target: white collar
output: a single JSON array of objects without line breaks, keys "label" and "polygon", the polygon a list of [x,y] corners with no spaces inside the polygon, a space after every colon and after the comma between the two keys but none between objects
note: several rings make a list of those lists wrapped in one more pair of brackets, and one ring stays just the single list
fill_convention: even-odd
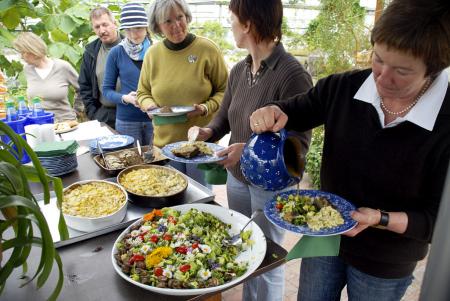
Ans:
[{"label": "white collar", "polygon": [[356,93],[354,97],[356,99],[372,104],[378,113],[382,127],[391,127],[405,121],[409,121],[427,130],[432,131],[440,109],[442,105],[448,86],[448,73],[443,70],[413,108],[403,117],[398,117],[392,122],[384,126],[384,113],[380,106],[380,99],[376,87],[373,73],[371,73]]}]

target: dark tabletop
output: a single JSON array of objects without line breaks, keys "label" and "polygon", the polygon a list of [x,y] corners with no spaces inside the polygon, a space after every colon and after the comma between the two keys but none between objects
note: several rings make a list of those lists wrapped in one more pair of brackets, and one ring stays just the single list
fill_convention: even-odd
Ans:
[{"label": "dark tabletop", "polygon": [[[58,300],[106,300],[110,301],[117,300],[162,300],[166,301],[175,300],[198,300],[203,299],[209,295],[182,297],[162,295],[145,290],[130,283],[121,278],[114,270],[111,260],[111,251],[114,242],[123,230],[118,230],[94,238],[62,247],[57,249],[63,262],[64,286]],[[4,291],[0,299],[5,300],[46,300],[53,289],[57,279],[58,272],[55,264],[50,278],[44,286],[37,291],[36,286],[36,280],[22,288],[18,287],[24,280],[20,279],[21,269],[16,269],[13,274],[8,280]],[[94,162],[90,154],[86,153],[78,157],[78,169],[70,174],[61,177],[65,186],[80,180],[97,179],[105,179],[110,176],[100,169]],[[249,277],[254,277],[283,264],[287,251],[269,239],[267,239],[267,251],[261,266]],[[27,275],[32,275],[35,270],[40,253],[40,248],[33,247],[28,262],[29,266]],[[35,194],[43,192],[39,185],[32,185],[32,190]],[[87,141],[82,141],[79,145],[87,145]]]},{"label": "dark tabletop", "polygon": [[[111,260],[111,252],[113,244],[122,230],[121,230],[57,249],[63,262],[64,284],[59,300],[99,300],[105,300],[109,301],[118,300],[162,300],[166,301],[175,300],[201,300],[208,295],[182,297],[157,294],[136,286],[126,281],[119,276],[114,269]],[[57,270],[55,266],[49,280],[41,289],[36,290],[36,280],[22,288],[18,287],[23,280],[19,279],[21,269],[16,269],[13,275],[8,279],[6,287],[0,299],[5,300],[46,300],[53,289],[57,279]],[[284,258],[287,252],[282,247],[267,239],[267,251],[261,266],[249,277],[254,277],[272,269],[284,263]],[[29,265],[30,276],[35,269],[37,256],[39,256],[40,248],[34,248],[30,256]]]}]

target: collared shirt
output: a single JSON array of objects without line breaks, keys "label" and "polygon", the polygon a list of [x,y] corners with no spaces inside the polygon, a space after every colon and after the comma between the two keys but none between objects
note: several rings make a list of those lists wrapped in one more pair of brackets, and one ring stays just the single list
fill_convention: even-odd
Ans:
[{"label": "collared shirt", "polygon": [[422,96],[417,103],[404,117],[398,117],[387,125],[384,124],[385,116],[380,104],[380,97],[377,91],[374,77],[372,72],[358,90],[354,97],[355,99],[372,104],[376,110],[379,116],[380,122],[383,128],[392,127],[406,121],[413,123],[429,131],[432,131],[438,114],[443,102],[448,86],[448,75],[444,70],[433,82],[426,92]]},{"label": "collared shirt", "polygon": [[261,65],[255,74],[252,74],[251,69],[252,62],[252,58],[250,54],[245,58],[246,70],[247,82],[250,87],[254,86],[260,79],[263,75],[266,69],[269,68],[273,71],[281,55],[284,51],[284,46],[279,42],[275,47],[271,55],[265,59],[261,61]]}]

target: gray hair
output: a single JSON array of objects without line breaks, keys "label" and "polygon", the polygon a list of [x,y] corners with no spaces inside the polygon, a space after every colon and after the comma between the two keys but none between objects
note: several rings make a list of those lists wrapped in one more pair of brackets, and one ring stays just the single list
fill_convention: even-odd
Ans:
[{"label": "gray hair", "polygon": [[164,22],[167,18],[169,14],[172,9],[178,7],[182,10],[185,15],[188,25],[192,20],[192,15],[188,5],[185,0],[156,0],[151,3],[148,11],[149,19],[149,28],[154,34],[161,35],[161,31],[159,25],[159,24]]},{"label": "gray hair", "polygon": [[109,16],[110,19],[114,24],[115,20],[115,19],[112,13],[108,8],[102,6],[98,6],[91,10],[90,15],[90,20],[92,24],[93,19],[97,19],[101,17],[101,16],[105,14]]}]

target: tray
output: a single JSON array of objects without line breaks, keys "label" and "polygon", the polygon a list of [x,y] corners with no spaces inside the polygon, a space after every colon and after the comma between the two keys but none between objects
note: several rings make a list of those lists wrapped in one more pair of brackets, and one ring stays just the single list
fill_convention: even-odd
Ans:
[{"label": "tray", "polygon": [[[60,238],[58,230],[59,211],[56,205],[56,197],[52,191],[50,203],[44,206],[43,194],[37,195],[35,196],[47,221],[56,248],[68,245],[105,234],[116,230],[125,228],[136,220],[152,210],[151,208],[144,208],[128,203],[127,212],[125,218],[118,224],[95,231],[91,232],[83,232],[68,228],[69,232],[69,239],[62,241]],[[179,204],[206,203],[213,201],[215,196],[213,192],[191,178],[187,177],[189,183],[182,202]],[[107,181],[116,182],[116,178],[108,178]]]},{"label": "tray", "polygon": [[[114,169],[110,169],[104,166],[103,159],[101,155],[95,155],[93,158],[94,162],[104,171],[109,175],[112,176],[117,176],[119,172],[126,168]],[[164,165],[170,160],[164,156],[159,148],[155,146],[153,146],[153,150],[154,158],[149,164],[153,164]],[[105,153],[105,156],[110,155],[118,155],[126,149],[122,149],[124,150],[121,150]],[[125,150],[129,150],[130,150],[135,152],[138,156],[138,149],[136,146],[135,148],[131,148]],[[142,152],[146,152],[149,148],[149,146],[144,146],[140,148],[142,148]],[[140,164],[144,164],[143,159]]]}]

